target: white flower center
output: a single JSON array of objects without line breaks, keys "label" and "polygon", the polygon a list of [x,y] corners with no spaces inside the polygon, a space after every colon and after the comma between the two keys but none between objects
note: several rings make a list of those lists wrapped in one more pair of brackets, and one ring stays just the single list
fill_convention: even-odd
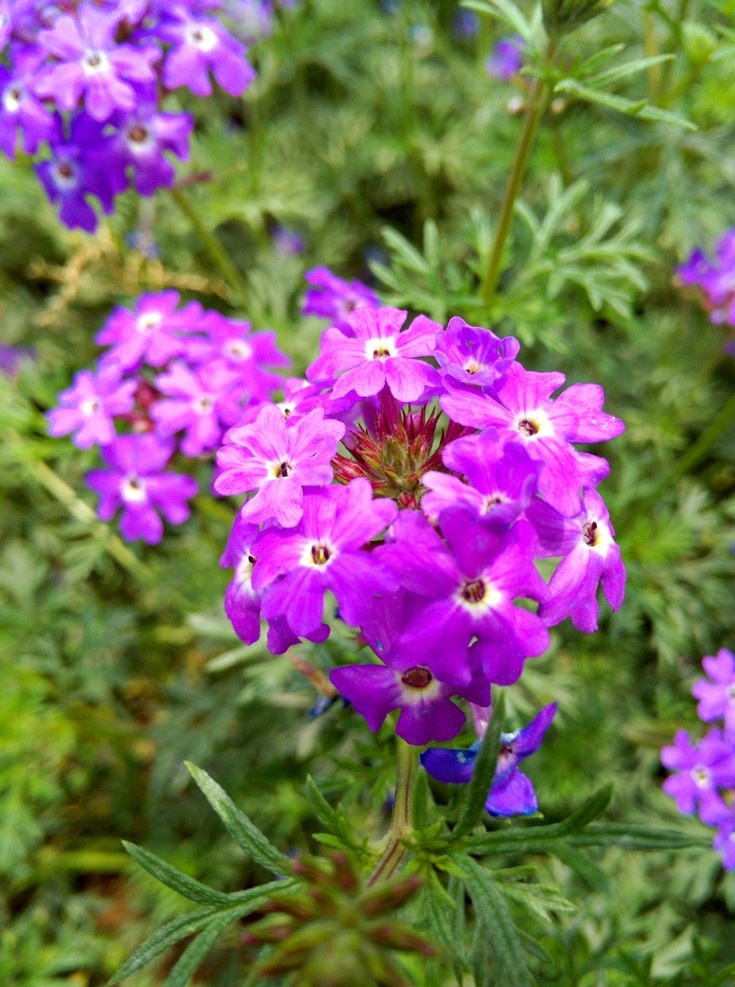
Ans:
[{"label": "white flower center", "polygon": [[599,520],[587,519],[582,526],[582,540],[586,546],[604,558],[608,553],[610,547],[613,543],[613,539],[608,525],[603,521]]},{"label": "white flower center", "polygon": [[333,560],[337,553],[336,547],[322,540],[317,542],[309,542],[305,547],[300,560],[300,564],[311,567],[322,567],[327,565]]},{"label": "white flower center", "polygon": [[548,416],[544,411],[539,409],[528,412],[519,413],[515,422],[515,427],[523,440],[531,441],[537,438],[552,435],[554,432],[553,426]]},{"label": "white flower center", "polygon": [[22,100],[24,93],[22,87],[17,83],[8,87],[3,94],[3,105],[7,112],[12,113],[16,112]]},{"label": "white flower center", "polygon": [[703,789],[711,787],[711,775],[709,770],[705,767],[701,765],[697,765],[691,772],[691,776],[697,786],[701,789]]},{"label": "white flower center", "polygon": [[97,398],[88,398],[81,402],[79,406],[79,409],[82,415],[86,417],[90,417],[98,412],[101,408],[101,404]]},{"label": "white flower center", "polygon": [[374,337],[365,341],[365,356],[367,360],[385,360],[391,357],[395,357],[398,354],[395,346],[395,337]]},{"label": "white flower center", "polygon": [[206,53],[214,49],[217,45],[218,41],[217,36],[213,30],[205,24],[199,23],[195,23],[188,26],[185,33],[186,41]]},{"label": "white flower center", "polygon": [[125,129],[124,135],[126,144],[130,152],[134,154],[141,154],[147,152],[154,146],[155,142],[152,134],[149,128],[140,122],[131,122]]},{"label": "white flower center", "polygon": [[121,495],[124,501],[128,503],[143,503],[147,499],[145,483],[142,479],[136,476],[128,476],[122,485],[121,490]]},{"label": "white flower center", "polygon": [[455,600],[474,617],[479,617],[497,606],[503,599],[502,593],[486,579],[482,576],[474,579],[468,579],[463,582],[455,593]]},{"label": "white flower center", "polygon": [[110,69],[110,63],[105,53],[100,51],[87,51],[82,62],[84,74],[88,76],[91,76],[108,72]]},{"label": "white flower center", "polygon": [[139,316],[135,323],[135,328],[140,334],[149,332],[161,324],[163,317],[161,313],[153,311],[144,313]]},{"label": "white flower center", "polygon": [[205,416],[209,415],[213,412],[214,403],[209,396],[203,396],[193,400],[192,407],[196,415]]},{"label": "white flower center", "polygon": [[54,181],[57,187],[62,191],[74,189],[77,185],[77,177],[78,173],[76,168],[69,160],[63,160],[56,163],[53,167],[52,172]]},{"label": "white flower center", "polygon": [[253,355],[253,351],[251,345],[244,340],[228,340],[224,347],[225,354],[233,361],[240,362],[250,359]]}]

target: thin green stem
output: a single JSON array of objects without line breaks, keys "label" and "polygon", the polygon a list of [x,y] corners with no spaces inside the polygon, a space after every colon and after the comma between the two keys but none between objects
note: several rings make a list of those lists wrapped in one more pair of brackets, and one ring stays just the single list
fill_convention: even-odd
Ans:
[{"label": "thin green stem", "polygon": [[181,188],[173,187],[171,192],[175,202],[191,223],[215,266],[236,297],[237,301],[245,307],[247,301],[248,291],[245,281],[220,241],[205,223],[189,197]]},{"label": "thin green stem", "polygon": [[[536,78],[532,84],[525,110],[523,125],[501,206],[493,243],[481,287],[481,295],[487,309],[491,312],[497,288],[503,251],[509,232],[516,199],[525,173],[528,160],[538,126],[550,96],[551,88],[547,81]],[[552,41],[547,54],[547,64],[551,62],[554,53]]]},{"label": "thin green stem", "polygon": [[390,828],[384,843],[382,855],[368,881],[368,885],[374,885],[389,879],[401,866],[408,852],[404,839],[413,829],[413,799],[414,785],[418,767],[418,749],[397,737],[397,779],[394,805]]}]

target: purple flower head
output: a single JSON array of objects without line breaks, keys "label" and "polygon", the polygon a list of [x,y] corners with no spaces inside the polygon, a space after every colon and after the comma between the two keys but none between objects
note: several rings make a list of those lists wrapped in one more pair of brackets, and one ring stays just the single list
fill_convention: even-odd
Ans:
[{"label": "purple flower head", "polygon": [[115,194],[122,191],[119,176],[115,171],[104,166],[104,158],[109,142],[102,134],[100,126],[80,110],[72,120],[68,139],[63,138],[61,120],[57,117],[57,133],[50,142],[52,160],[39,162],[35,168],[51,202],[60,204],[59,218],[70,228],[81,228],[88,232],[93,232],[98,224],[94,210],[87,200],[88,195],[95,195],[108,215],[112,212]]},{"label": "purple flower head", "polygon": [[269,399],[273,392],[283,386],[283,381],[279,374],[268,371],[266,367],[289,367],[290,361],[276,346],[276,334],[272,331],[252,333],[250,322],[229,319],[215,312],[210,312],[206,321],[206,328],[209,345],[203,352],[203,363],[218,359],[237,373],[239,384],[238,391],[247,402]]},{"label": "purple flower head", "polygon": [[252,543],[259,532],[258,526],[245,521],[238,516],[235,521],[224,552],[220,560],[220,566],[224,568],[234,568],[234,575],[226,590],[225,601],[225,611],[238,637],[247,644],[253,644],[259,639],[261,630],[260,617],[260,596],[252,587],[252,573],[255,560],[251,552]]},{"label": "purple flower head", "polygon": [[197,493],[198,485],[190,476],[166,472],[166,466],[174,450],[173,443],[163,442],[153,434],[120,436],[102,450],[102,456],[110,469],[92,471],[86,475],[87,484],[101,496],[98,513],[101,520],[109,521],[118,509],[122,508],[120,529],[124,538],[131,541],[141,539],[150,544],[157,544],[163,538],[163,525],[158,512],[171,524],[181,524],[189,518],[190,510],[186,501]]},{"label": "purple flower head", "polygon": [[318,267],[305,273],[305,280],[312,286],[306,293],[302,314],[328,319],[332,325],[351,336],[352,330],[347,318],[354,309],[365,307],[380,308],[381,302],[377,295],[366,285],[356,280],[348,282],[336,276],[327,267]]},{"label": "purple flower head", "polygon": [[154,83],[156,76],[151,65],[161,57],[160,47],[152,46],[141,47],[115,41],[115,33],[122,16],[118,11],[106,12],[83,0],[74,16],[64,14],[56,19],[51,29],[39,32],[39,45],[57,60],[36,81],[35,90],[41,97],[54,99],[61,110],[75,110],[83,95],[86,110],[93,119],[104,122],[118,109],[129,111],[135,107],[136,95],[132,83]]},{"label": "purple flower head", "polygon": [[237,374],[221,362],[203,366],[192,372],[183,362],[175,361],[166,372],[157,376],[154,387],[165,396],[154,403],[151,409],[151,416],[161,437],[170,437],[181,431],[185,433],[180,443],[182,452],[187,456],[193,457],[217,448],[221,441],[224,430],[238,420],[240,409],[239,399],[235,389],[238,382]]},{"label": "purple flower head", "polygon": [[212,93],[210,71],[221,88],[233,96],[240,96],[255,78],[256,73],[247,60],[244,46],[225,30],[216,19],[188,10],[181,4],[167,10],[156,32],[157,37],[171,45],[163,66],[163,83],[170,90],[186,85],[195,96],[205,97]]},{"label": "purple flower head", "polygon": [[0,344],[0,374],[13,378],[17,375],[22,365],[25,361],[32,361],[36,359],[36,354],[31,348]]},{"label": "purple flower head", "polygon": [[112,347],[106,358],[118,362],[127,370],[137,369],[143,361],[153,366],[160,366],[166,363],[173,357],[183,354],[185,347],[184,337],[187,333],[197,329],[202,316],[201,306],[192,301],[176,312],[180,297],[177,291],[165,291],[157,294],[145,294],[139,297],[132,312],[122,306],[114,311],[96,338],[97,345]]},{"label": "purple flower head", "polygon": [[435,355],[442,373],[462,383],[478,386],[491,386],[504,376],[520,349],[520,343],[513,337],[499,338],[488,329],[470,326],[461,318],[453,317],[445,330],[437,335]]},{"label": "purple flower head", "polygon": [[[489,814],[496,816],[529,815],[538,811],[538,803],[532,783],[518,768],[518,763],[538,750],[557,709],[555,703],[543,708],[526,727],[511,734],[501,734],[501,744],[496,771],[485,806]],[[456,750],[433,748],[421,754],[421,762],[431,776],[445,783],[467,783],[471,779],[481,741],[478,741],[467,750]]]},{"label": "purple flower head", "polygon": [[111,144],[111,154],[116,165],[124,173],[128,166],[133,171],[135,188],[142,195],[151,197],[159,187],[172,187],[175,177],[175,169],[163,152],[171,152],[184,162],[189,158],[189,139],[195,122],[189,113],[164,113],[158,111],[157,101],[149,97],[142,96],[131,111],[115,112],[109,123],[116,129]]},{"label": "purple flower head", "polygon": [[602,499],[596,491],[588,488],[583,491],[582,510],[572,517],[565,517],[548,504],[536,498],[528,508],[525,515],[536,531],[539,541],[538,557],[563,556],[549,583],[550,597],[540,605],[539,614],[550,627],[570,616],[576,629],[588,633],[596,632],[599,610],[596,591],[601,581],[604,595],[613,610],[618,610],[623,601],[626,575],[619,548],[614,541],[614,531],[609,521],[609,514]]},{"label": "purple flower head", "polygon": [[306,377],[313,383],[334,383],[330,395],[337,400],[353,391],[361,398],[377,395],[385,387],[401,403],[417,402],[428,388],[436,384],[438,377],[436,370],[416,357],[431,355],[434,349],[436,332],[442,327],[424,316],[418,316],[407,330],[401,331],[407,312],[389,307],[356,309],[348,318],[351,336],[335,327],[328,328],[322,336],[320,357],[307,369]]},{"label": "purple flower head", "polygon": [[34,155],[43,141],[51,139],[56,129],[53,114],[49,112],[35,95],[29,83],[35,69],[35,63],[27,69],[17,68],[15,74],[0,64],[0,148],[10,159],[15,156],[18,131],[23,135],[23,150],[30,155]]},{"label": "purple flower head", "polygon": [[565,382],[564,374],[529,372],[516,362],[509,366],[506,376],[495,388],[497,400],[463,385],[451,384],[440,400],[443,410],[454,420],[462,424],[482,428],[491,426],[497,429],[501,439],[522,442],[532,458],[544,463],[539,482],[540,494],[563,514],[572,515],[579,511],[579,491],[581,486],[592,486],[606,475],[598,458],[578,453],[571,443],[604,441],[621,434],[625,426],[620,420],[602,411],[604,392],[597,384],[573,384],[554,400],[550,395]]},{"label": "purple flower head", "polygon": [[540,655],[549,646],[548,630],[538,616],[513,604],[518,597],[542,600],[548,590],[533,565],[534,538],[528,526],[515,525],[511,531],[500,535],[488,530],[463,507],[444,510],[439,521],[444,541],[423,515],[416,512],[401,511],[391,531],[395,541],[377,548],[375,554],[394,571],[407,591],[405,624],[386,661],[393,664],[407,654],[414,656],[427,640],[431,641],[431,652],[424,661],[440,680],[459,686],[469,684],[479,664],[488,683],[509,684],[519,679],[525,658]]},{"label": "purple flower head", "polygon": [[497,530],[508,527],[531,502],[537,491],[542,464],[532,459],[519,442],[500,442],[497,431],[491,428],[478,434],[457,439],[445,447],[442,457],[445,466],[466,478],[464,483],[457,476],[443,472],[428,472],[423,477],[423,483],[428,489],[421,502],[422,510],[429,516],[440,517],[443,510],[457,506],[464,506],[470,509],[476,517]]},{"label": "purple flower head", "polygon": [[304,491],[300,520],[296,527],[285,529],[272,527],[265,530],[253,545],[253,553],[257,559],[253,573],[253,586],[256,591],[268,591],[263,600],[263,614],[267,619],[283,617],[295,634],[306,637],[321,626],[324,592],[329,589],[337,599],[341,618],[351,626],[359,626],[371,616],[374,596],[397,590],[397,577],[372,553],[364,550],[364,546],[381,533],[397,514],[396,505],[387,500],[373,500],[369,482],[357,479],[346,487],[332,486],[322,490]]},{"label": "purple flower head", "polygon": [[305,486],[324,486],[332,481],[333,473],[330,463],[344,430],[342,423],[324,418],[322,409],[316,409],[292,424],[288,424],[282,413],[274,405],[266,405],[260,411],[254,423],[235,427],[225,437],[226,444],[217,453],[218,475],[213,486],[219,495],[255,493],[241,508],[242,517],[254,522],[279,524],[285,527],[294,527],[301,518]]},{"label": "purple flower head", "polygon": [[703,665],[709,680],[701,679],[695,682],[692,688],[692,695],[699,700],[697,710],[698,715],[704,722],[712,722],[721,718],[724,719],[726,733],[735,739],[735,655],[723,647],[716,656],[706,656],[703,660]]},{"label": "purple flower head", "polygon": [[512,35],[498,41],[494,46],[490,55],[486,61],[486,69],[489,75],[504,82],[510,81],[521,69],[523,62],[525,43],[522,37],[518,35]]},{"label": "purple flower head", "polygon": [[101,367],[96,375],[85,369],[75,376],[72,387],[59,394],[59,406],[48,413],[50,435],[59,436],[75,432],[72,442],[82,449],[90,449],[94,444],[107,445],[113,442],[116,434],[112,418],[117,415],[123,415],[132,411],[135,400],[136,381],[122,381],[122,367],[113,363]]},{"label": "purple flower head", "polygon": [[434,741],[440,742],[450,740],[460,733],[465,721],[465,714],[450,698],[458,692],[456,687],[440,682],[426,666],[418,664],[400,668],[369,664],[335,668],[330,673],[330,680],[344,698],[351,702],[357,712],[364,717],[370,729],[377,733],[388,714],[395,709],[401,709],[395,732],[407,742],[418,747]]},{"label": "purple flower head", "polygon": [[716,245],[714,261],[710,261],[701,249],[694,250],[686,263],[677,268],[677,274],[680,282],[687,286],[698,286],[701,290],[705,306],[708,311],[711,322],[716,325],[725,323],[735,326],[735,228],[725,232]]},{"label": "purple flower head", "polygon": [[455,37],[462,40],[471,39],[475,37],[479,30],[480,23],[478,15],[473,11],[465,9],[460,9],[454,12],[452,23],[452,32]]},{"label": "purple flower head", "polygon": [[705,824],[716,825],[730,813],[718,789],[735,787],[735,749],[731,740],[725,739],[719,729],[711,728],[705,737],[697,745],[692,743],[686,730],[677,731],[674,746],[664,747],[661,752],[662,763],[668,770],[680,772],[667,778],[663,785],[663,790],[676,800],[679,811],[685,814],[693,814],[696,810]]}]

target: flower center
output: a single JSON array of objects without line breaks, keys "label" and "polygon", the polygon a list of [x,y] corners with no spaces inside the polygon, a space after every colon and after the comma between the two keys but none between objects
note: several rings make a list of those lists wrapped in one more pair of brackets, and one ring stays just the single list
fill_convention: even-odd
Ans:
[{"label": "flower center", "polygon": [[205,396],[197,399],[193,402],[193,409],[196,414],[204,416],[210,414],[213,408],[213,403],[210,397]]},{"label": "flower center", "polygon": [[591,547],[595,546],[597,539],[597,522],[593,521],[584,524],[582,530],[582,536],[585,544]]},{"label": "flower center", "polygon": [[404,671],[401,677],[401,682],[415,689],[423,689],[429,686],[433,679],[432,673],[427,668],[420,666],[414,666]]},{"label": "flower center", "polygon": [[143,503],[146,499],[145,482],[137,476],[127,476],[123,484],[121,490],[121,495],[124,501],[128,503]]},{"label": "flower center", "polygon": [[539,430],[538,426],[533,422],[526,418],[524,418],[519,421],[517,426],[519,431],[525,436],[530,437],[537,434]]},{"label": "flower center", "polygon": [[68,160],[64,160],[57,163],[54,169],[54,174],[56,185],[61,189],[70,189],[75,187],[77,182],[77,171],[73,164]]},{"label": "flower center", "polygon": [[90,398],[81,402],[79,407],[82,414],[86,417],[90,417],[99,411],[101,407],[100,402],[95,398]]},{"label": "flower center", "polygon": [[15,85],[8,88],[4,94],[3,99],[4,106],[8,112],[12,113],[16,111],[23,97],[23,91],[21,87],[17,85]]},{"label": "flower center", "polygon": [[705,788],[710,787],[710,772],[705,766],[697,766],[691,771],[691,776],[695,783],[700,788]]},{"label": "flower center", "polygon": [[459,604],[475,618],[480,617],[499,603],[502,599],[502,594],[485,578],[480,577],[473,579],[468,579],[463,582],[456,593],[455,598]]},{"label": "flower center", "polygon": [[210,52],[217,44],[217,37],[215,33],[211,28],[204,24],[194,24],[186,32],[187,41],[204,52]]},{"label": "flower center", "polygon": [[489,495],[484,498],[482,504],[482,513],[489,513],[492,509],[505,502],[505,498],[499,494],[492,494],[494,495]]},{"label": "flower center", "polygon": [[476,604],[480,602],[484,599],[486,592],[486,587],[483,580],[479,579],[465,583],[461,591],[463,599],[470,603]]},{"label": "flower center", "polygon": [[316,565],[323,565],[328,562],[332,554],[330,550],[327,546],[320,544],[315,544],[311,546],[310,553],[312,561]]},{"label": "flower center", "polygon": [[148,312],[139,316],[135,323],[135,327],[138,332],[143,333],[148,332],[161,324],[162,320],[162,315],[158,312]]},{"label": "flower center", "polygon": [[365,353],[366,359],[373,360],[383,360],[396,356],[395,341],[393,337],[374,337],[365,341]]},{"label": "flower center", "polygon": [[293,471],[293,465],[287,461],[283,461],[275,466],[274,474],[276,478],[287,478]]},{"label": "flower center", "polygon": [[103,73],[109,69],[109,62],[106,56],[103,52],[95,51],[87,53],[83,60],[83,68],[86,75],[93,75]]},{"label": "flower center", "polygon": [[226,353],[229,358],[235,361],[242,361],[252,357],[252,348],[248,343],[243,340],[229,340],[224,348]]}]

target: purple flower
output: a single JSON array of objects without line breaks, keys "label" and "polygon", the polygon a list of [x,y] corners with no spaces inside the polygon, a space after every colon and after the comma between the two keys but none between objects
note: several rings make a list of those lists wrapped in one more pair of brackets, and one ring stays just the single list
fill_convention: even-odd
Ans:
[{"label": "purple flower", "polygon": [[20,368],[25,361],[36,359],[36,354],[31,348],[0,344],[0,373],[12,378],[18,374]]},{"label": "purple flower", "polygon": [[196,481],[188,476],[164,471],[174,449],[173,444],[162,441],[154,434],[121,436],[101,450],[103,458],[110,468],[106,470],[93,470],[86,475],[87,484],[101,496],[98,513],[101,520],[109,521],[118,509],[122,508],[120,529],[124,538],[131,541],[141,539],[150,544],[157,544],[163,538],[163,525],[158,511],[172,524],[181,524],[189,518],[190,510],[186,500],[194,496],[198,488]]},{"label": "purple flower", "polygon": [[333,486],[322,490],[304,491],[300,523],[291,529],[268,528],[262,533],[252,548],[257,559],[253,575],[253,587],[258,591],[269,590],[263,601],[263,613],[266,618],[284,617],[294,633],[307,637],[321,625],[324,592],[328,589],[335,595],[342,619],[353,626],[360,626],[371,614],[374,596],[397,590],[397,578],[374,554],[364,550],[364,546],[381,532],[396,516],[397,506],[389,500],[373,500],[370,485],[366,480],[357,479],[345,487]]},{"label": "purple flower", "polygon": [[676,800],[679,811],[685,814],[693,814],[696,810],[705,824],[716,825],[730,812],[717,789],[735,787],[735,751],[732,741],[725,740],[720,729],[711,728],[705,737],[697,745],[692,743],[687,731],[681,730],[676,733],[674,746],[663,747],[660,758],[666,768],[680,773],[668,777],[663,785],[663,790]]},{"label": "purple flower", "polygon": [[23,134],[23,150],[31,156],[37,152],[42,141],[51,139],[56,127],[53,116],[34,94],[29,84],[36,66],[36,60],[23,68],[18,67],[14,75],[6,66],[0,65],[0,148],[10,159],[15,156],[18,130]]},{"label": "purple flower", "polygon": [[35,91],[42,97],[53,98],[61,110],[75,110],[83,94],[87,111],[93,119],[102,122],[108,119],[116,109],[131,111],[136,104],[136,93],[131,83],[154,83],[156,76],[151,64],[161,57],[161,50],[155,46],[141,47],[115,41],[115,33],[121,18],[119,11],[104,12],[84,0],[76,10],[76,16],[62,15],[56,19],[51,29],[39,32],[39,45],[60,61],[50,66],[35,82]]},{"label": "purple flower", "polygon": [[728,815],[719,821],[718,831],[714,838],[713,845],[714,849],[721,853],[723,866],[727,870],[735,870],[735,810],[731,807]]},{"label": "purple flower", "polygon": [[116,361],[127,370],[136,369],[144,361],[153,366],[160,366],[168,362],[171,358],[182,354],[185,346],[184,339],[185,334],[197,328],[202,316],[201,306],[194,302],[186,304],[180,311],[175,311],[180,299],[179,292],[169,290],[156,294],[144,294],[137,300],[133,311],[120,307],[114,311],[96,338],[97,345],[112,346],[107,359]]},{"label": "purple flower", "polygon": [[299,233],[294,230],[277,223],[271,232],[272,243],[277,253],[285,257],[303,254],[306,248],[305,238]]},{"label": "purple flower", "polygon": [[209,362],[218,359],[237,373],[239,383],[238,392],[248,401],[269,399],[274,390],[283,388],[283,380],[279,375],[266,370],[266,366],[276,367],[289,365],[290,361],[277,347],[275,333],[271,331],[251,333],[251,323],[245,321],[228,319],[216,312],[209,312],[205,324],[209,345],[202,353],[202,362]]},{"label": "purple flower", "polygon": [[224,568],[233,567],[235,571],[233,577],[227,588],[225,598],[225,611],[237,635],[247,644],[254,644],[260,638],[260,596],[252,587],[252,573],[255,559],[251,553],[252,543],[259,532],[258,526],[237,517],[235,521],[224,552],[220,560],[220,566]]},{"label": "purple flower", "polygon": [[149,97],[142,96],[131,111],[115,113],[109,123],[116,129],[110,147],[115,163],[124,172],[128,166],[133,170],[135,187],[141,195],[150,196],[159,188],[172,186],[175,178],[175,169],[163,152],[171,152],[184,162],[189,158],[189,139],[195,122],[189,113],[164,113],[158,111],[157,101]]},{"label": "purple flower", "polygon": [[456,687],[440,682],[426,666],[415,664],[401,669],[379,665],[369,664],[335,668],[330,673],[330,680],[344,698],[351,702],[357,712],[364,717],[372,732],[378,732],[388,713],[396,709],[401,709],[395,732],[407,742],[417,747],[434,741],[440,742],[450,740],[459,734],[465,722],[465,714],[450,698],[458,693]]},{"label": "purple flower", "polygon": [[335,400],[354,391],[360,398],[376,395],[386,386],[399,402],[405,403],[418,401],[426,389],[438,381],[437,371],[416,357],[429,356],[434,350],[436,332],[442,327],[425,316],[418,316],[407,330],[401,331],[407,312],[389,307],[356,309],[347,319],[351,330],[351,336],[335,327],[328,328],[322,336],[320,357],[307,369],[306,378],[315,383],[334,383],[330,394]]},{"label": "purple flower", "polygon": [[[538,803],[532,783],[518,768],[519,763],[538,749],[557,709],[555,703],[543,708],[526,727],[511,734],[501,734],[501,744],[496,771],[485,806],[489,814],[497,816],[528,815],[538,811]],[[445,783],[467,783],[471,779],[481,741],[478,741],[467,750],[455,750],[435,748],[425,751],[421,756],[421,762],[431,776]]]},{"label": "purple flower", "polygon": [[583,486],[595,486],[606,474],[606,464],[597,458],[578,453],[571,443],[604,441],[621,434],[625,427],[622,421],[602,411],[604,392],[597,384],[574,384],[552,401],[551,394],[565,382],[564,374],[530,372],[514,361],[495,389],[497,400],[463,385],[451,383],[447,393],[440,398],[441,408],[454,420],[462,424],[481,428],[494,426],[503,440],[521,441],[532,458],[545,463],[539,482],[539,491],[543,497],[563,514],[572,515],[579,511],[579,489]]},{"label": "purple flower", "polygon": [[276,523],[287,528],[297,524],[301,517],[305,486],[324,486],[332,481],[333,471],[330,463],[344,430],[342,422],[325,419],[321,409],[316,409],[292,424],[288,424],[279,409],[267,404],[260,411],[254,423],[232,428],[225,438],[226,444],[217,454],[218,475],[214,484],[214,490],[222,496],[254,492],[255,496],[244,504],[241,510],[242,517],[254,522]]},{"label": "purple flower", "polygon": [[588,633],[596,632],[598,617],[597,589],[601,581],[605,597],[613,610],[617,610],[623,602],[626,575],[619,548],[614,541],[614,531],[609,521],[609,514],[602,499],[596,491],[588,488],[583,491],[582,509],[573,517],[565,517],[548,504],[536,499],[527,507],[526,516],[535,529],[539,539],[538,557],[563,556],[549,583],[550,596],[540,605],[539,614],[548,625],[552,626],[570,616],[576,629]]},{"label": "purple flower", "polygon": [[510,81],[521,69],[523,62],[525,43],[522,37],[518,35],[511,35],[498,41],[494,46],[490,55],[486,61],[486,69],[489,75],[504,82]]},{"label": "purple flower", "polygon": [[48,412],[49,431],[52,436],[59,436],[74,432],[73,443],[82,449],[88,449],[96,444],[107,445],[113,442],[116,434],[112,418],[132,411],[135,400],[136,381],[122,381],[122,367],[113,363],[101,367],[96,375],[85,369],[75,376],[72,387],[59,394],[59,407]]},{"label": "purple flower", "polygon": [[727,649],[723,648],[714,656],[706,656],[703,660],[704,669],[710,680],[704,679],[697,680],[692,687],[692,695],[699,700],[697,711],[699,718],[706,722],[712,722],[720,718],[724,719],[726,732],[735,739],[735,655]]},{"label": "purple flower", "polygon": [[220,444],[224,428],[231,426],[239,418],[240,406],[235,387],[238,380],[237,375],[222,362],[206,365],[193,371],[180,361],[175,361],[165,373],[157,376],[155,386],[165,397],[155,402],[151,409],[151,416],[160,435],[170,437],[181,430],[185,433],[180,444],[182,452],[187,456],[196,456],[214,449]]},{"label": "purple flower", "polygon": [[520,343],[513,337],[499,338],[488,329],[470,326],[461,318],[453,317],[448,324],[446,330],[437,335],[434,355],[440,366],[442,374],[469,385],[481,386],[492,385],[504,376],[520,349]]},{"label": "purple flower", "polygon": [[156,35],[172,45],[165,59],[162,76],[164,85],[170,90],[186,85],[195,96],[208,96],[213,92],[209,76],[210,70],[219,85],[232,96],[240,96],[255,78],[256,73],[245,57],[245,48],[214,19],[188,11],[182,5],[166,11],[164,19],[156,31]]},{"label": "purple flower", "polygon": [[476,517],[497,530],[508,527],[531,502],[537,491],[542,464],[531,459],[523,445],[517,442],[500,443],[496,429],[489,428],[477,435],[462,437],[448,444],[442,454],[444,466],[465,477],[467,482],[462,482],[458,476],[448,473],[431,471],[424,474],[422,481],[428,490],[421,502],[422,510],[429,516],[439,517],[443,510],[456,506],[464,506],[470,509]]},{"label": "purple flower", "polygon": [[336,276],[327,267],[318,267],[305,273],[305,280],[312,286],[306,293],[302,314],[328,319],[332,325],[351,336],[352,330],[347,318],[354,309],[365,307],[380,308],[381,302],[377,295],[366,285],[357,280],[348,282]]},{"label": "purple flower", "polygon": [[395,541],[377,548],[375,554],[394,571],[409,594],[406,600],[406,622],[386,661],[390,664],[406,653],[414,656],[426,640],[432,643],[425,663],[440,680],[461,686],[470,682],[478,662],[488,682],[507,685],[519,679],[525,658],[540,655],[549,646],[548,630],[538,616],[513,604],[519,596],[542,601],[548,589],[533,565],[534,539],[529,527],[517,525],[510,531],[499,536],[477,522],[468,510],[458,507],[441,512],[440,525],[446,544],[421,513],[401,511],[392,529]]}]

